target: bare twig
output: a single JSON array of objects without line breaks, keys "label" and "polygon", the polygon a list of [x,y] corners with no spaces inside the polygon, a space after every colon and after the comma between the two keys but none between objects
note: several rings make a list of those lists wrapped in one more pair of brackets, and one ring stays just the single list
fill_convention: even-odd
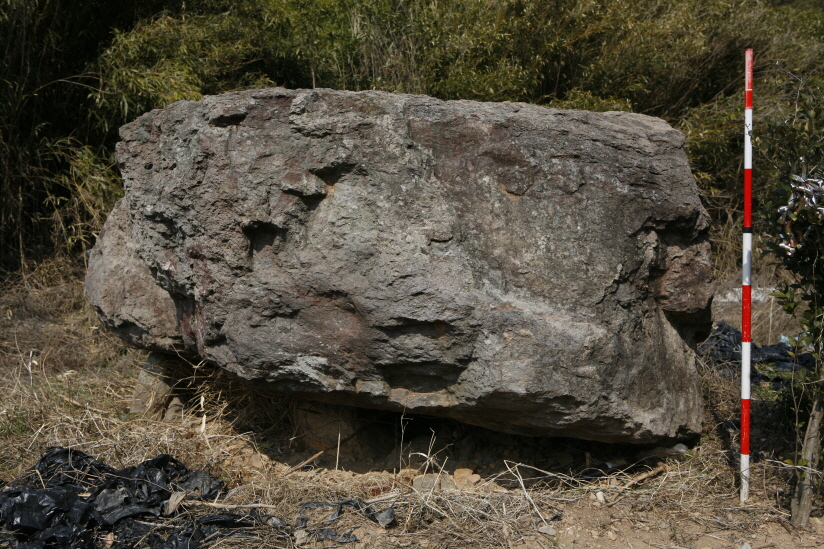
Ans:
[{"label": "bare twig", "polygon": [[608,506],[613,506],[623,498],[618,496],[622,492],[634,486],[667,470],[665,462],[659,462],[657,466],[649,471],[638,475],[617,490],[615,499],[608,504]]},{"label": "bare twig", "polygon": [[97,413],[102,414],[106,414],[107,412],[98,408],[92,407],[87,404],[83,404],[79,402],[64,395],[58,395],[61,399],[75,406],[80,408],[84,408]]},{"label": "bare twig", "polygon": [[536,512],[543,523],[546,525],[548,524],[547,520],[546,520],[538,507],[526,489],[524,484],[523,479],[518,468],[518,464],[515,464],[515,471],[513,472],[509,461],[504,461],[505,465],[511,474],[517,478],[524,495]]},{"label": "bare twig", "polygon": [[324,454],[325,452],[331,450],[329,449],[320,451],[303,461],[296,465],[292,467],[283,474],[284,477],[302,468],[318,458]]}]

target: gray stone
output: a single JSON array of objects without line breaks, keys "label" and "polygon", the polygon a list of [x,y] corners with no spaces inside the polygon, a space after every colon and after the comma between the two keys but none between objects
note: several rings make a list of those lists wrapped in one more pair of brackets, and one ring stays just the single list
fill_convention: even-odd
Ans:
[{"label": "gray stone", "polygon": [[170,400],[163,416],[163,421],[171,423],[181,422],[184,418],[184,413],[185,403],[181,397],[174,395]]},{"label": "gray stone", "polygon": [[142,415],[155,419],[164,417],[171,401],[176,398],[173,394],[175,382],[168,374],[165,365],[165,360],[163,356],[157,353],[151,353],[139,366],[140,370],[129,409],[130,413]]},{"label": "gray stone", "polygon": [[151,419],[162,419],[167,422],[178,422],[182,420],[185,406],[185,402],[176,391],[177,380],[173,376],[177,360],[157,352],[151,352],[145,360],[139,364],[140,371],[133,393],[129,411],[134,414],[143,415]]},{"label": "gray stone", "polygon": [[456,490],[457,487],[453,478],[447,474],[427,473],[414,478],[412,482],[412,488],[420,492],[426,492],[450,490]]},{"label": "gray stone", "polygon": [[109,218],[90,257],[86,289],[104,324],[133,345],[205,359],[226,369],[255,387],[331,403],[438,415],[510,433],[567,436],[601,441],[664,442],[695,435],[700,429],[702,405],[691,344],[708,331],[712,285],[706,217],[687,163],[683,136],[661,120],[637,114],[565,111],[512,103],[445,102],[428,97],[371,92],[269,89],[225,94],[153,111],[122,128],[117,157],[127,192]]},{"label": "gray stone", "polygon": [[538,531],[549,536],[553,536],[557,535],[557,531],[553,526],[546,524],[538,528]]}]

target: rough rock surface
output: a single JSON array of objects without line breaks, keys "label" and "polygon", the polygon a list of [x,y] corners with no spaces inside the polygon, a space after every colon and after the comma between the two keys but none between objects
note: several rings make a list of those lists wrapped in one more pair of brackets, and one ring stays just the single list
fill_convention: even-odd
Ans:
[{"label": "rough rock surface", "polygon": [[90,257],[86,289],[104,324],[128,342],[152,350],[182,353],[214,362],[255,386],[331,403],[433,414],[512,433],[645,443],[687,437],[700,430],[702,404],[690,344],[708,331],[712,287],[706,217],[684,154],[684,137],[661,120],[637,114],[553,110],[527,104],[448,102],[420,96],[277,88],[220,95],[152,111],[122,128],[117,153],[127,192],[111,214]]}]

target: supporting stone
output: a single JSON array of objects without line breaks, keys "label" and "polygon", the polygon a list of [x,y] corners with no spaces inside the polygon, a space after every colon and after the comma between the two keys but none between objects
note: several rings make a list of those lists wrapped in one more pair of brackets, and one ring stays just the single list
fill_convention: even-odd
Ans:
[{"label": "supporting stone", "polygon": [[163,419],[167,421],[173,421],[179,419],[183,404],[180,398],[174,394],[175,380],[169,376],[167,366],[169,359],[161,354],[152,352],[144,361],[139,364],[141,370],[133,394],[129,411],[134,414],[144,415],[152,419]]}]

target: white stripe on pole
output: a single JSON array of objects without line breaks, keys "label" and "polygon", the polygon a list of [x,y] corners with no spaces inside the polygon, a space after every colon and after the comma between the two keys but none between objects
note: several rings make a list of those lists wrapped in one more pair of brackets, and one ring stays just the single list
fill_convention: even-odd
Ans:
[{"label": "white stripe on pole", "polygon": [[751,134],[753,126],[753,112],[751,107],[749,108],[745,108],[745,133],[744,156],[744,169],[752,169],[752,157]]},{"label": "white stripe on pole", "polygon": [[751,286],[752,254],[752,233],[743,233],[743,246],[742,269],[742,284],[746,286]]}]

